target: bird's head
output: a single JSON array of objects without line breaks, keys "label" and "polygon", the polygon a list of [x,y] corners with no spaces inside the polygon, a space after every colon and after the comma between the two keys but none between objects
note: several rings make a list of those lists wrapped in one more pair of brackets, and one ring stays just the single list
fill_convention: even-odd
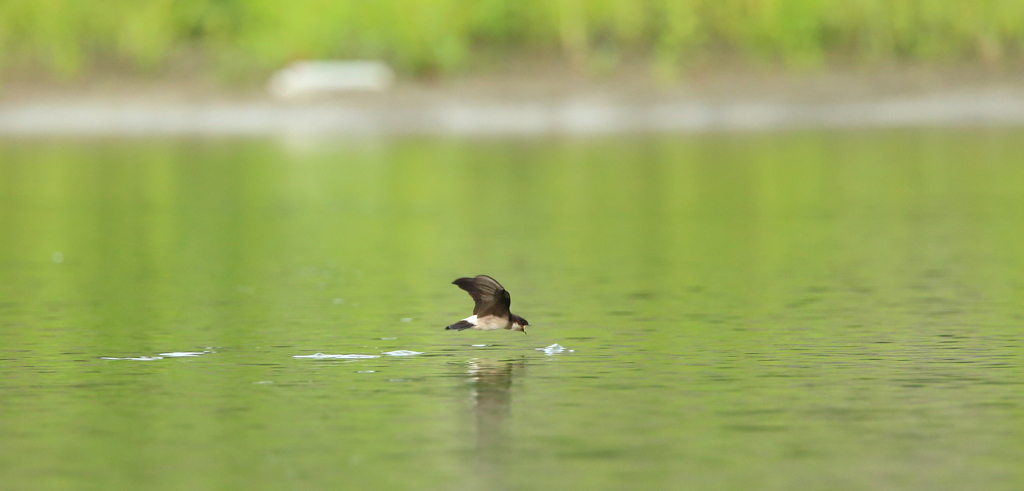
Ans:
[{"label": "bird's head", "polygon": [[519,316],[512,314],[512,330],[519,331],[523,331],[525,334],[525,327],[529,325],[529,322],[525,319]]}]

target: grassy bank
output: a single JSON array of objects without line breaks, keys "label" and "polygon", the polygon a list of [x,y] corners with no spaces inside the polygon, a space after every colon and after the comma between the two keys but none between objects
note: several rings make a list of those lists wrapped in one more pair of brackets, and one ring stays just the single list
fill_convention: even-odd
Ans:
[{"label": "grassy bank", "polygon": [[798,66],[815,66],[834,53],[867,64],[901,60],[967,60],[997,63],[1024,53],[1024,2],[1013,0],[609,0],[376,0],[371,2],[312,0],[170,0],[83,2],[76,0],[0,0],[0,66],[5,71],[39,70],[59,76],[72,76],[110,63],[141,69],[158,69],[181,52],[196,53],[214,69],[271,69],[297,58],[366,57],[385,58],[407,73],[455,70],[465,65],[475,52],[556,52],[583,69],[613,69],[620,59],[650,58],[656,67],[671,69],[719,53]]}]

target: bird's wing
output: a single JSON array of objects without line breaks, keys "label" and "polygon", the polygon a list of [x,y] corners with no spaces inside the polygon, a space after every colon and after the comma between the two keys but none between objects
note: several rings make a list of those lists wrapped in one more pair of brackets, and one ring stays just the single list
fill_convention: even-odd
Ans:
[{"label": "bird's wing", "polygon": [[453,283],[469,293],[476,303],[472,314],[478,316],[495,315],[501,317],[507,317],[509,313],[510,297],[507,291],[494,279],[485,275],[480,275],[473,278],[458,278]]}]

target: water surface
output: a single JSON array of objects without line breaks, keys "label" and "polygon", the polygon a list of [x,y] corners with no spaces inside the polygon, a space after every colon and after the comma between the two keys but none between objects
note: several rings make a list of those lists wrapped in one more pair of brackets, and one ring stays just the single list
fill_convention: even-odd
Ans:
[{"label": "water surface", "polygon": [[[4,490],[406,489],[1015,490],[1024,486],[1024,418],[1021,328],[1024,318],[1024,133],[1018,130],[803,132],[604,139],[396,139],[304,142],[258,139],[0,140],[0,474]],[[443,327],[469,314],[472,300],[449,282],[482,272],[498,278],[511,292],[514,311],[532,322],[527,335],[514,332],[446,332]],[[537,350],[558,343],[567,351]]]}]

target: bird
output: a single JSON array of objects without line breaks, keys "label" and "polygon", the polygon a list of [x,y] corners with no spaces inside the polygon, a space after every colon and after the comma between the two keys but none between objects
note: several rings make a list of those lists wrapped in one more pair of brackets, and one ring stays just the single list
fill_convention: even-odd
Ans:
[{"label": "bird", "polygon": [[473,315],[448,326],[445,330],[456,330],[461,331],[467,329],[481,330],[485,331],[503,329],[526,332],[525,327],[529,325],[527,320],[510,312],[510,295],[498,282],[488,275],[479,275],[473,278],[464,277],[454,280],[453,284],[468,292],[475,302]]}]

